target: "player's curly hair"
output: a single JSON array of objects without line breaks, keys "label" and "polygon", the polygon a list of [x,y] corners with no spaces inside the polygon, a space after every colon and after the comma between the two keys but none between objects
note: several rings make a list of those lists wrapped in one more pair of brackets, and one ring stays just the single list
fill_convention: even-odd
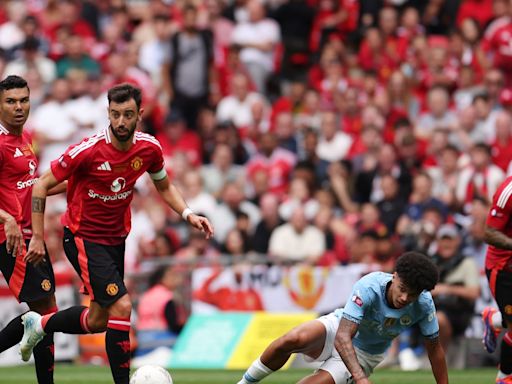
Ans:
[{"label": "player's curly hair", "polygon": [[406,252],[397,259],[395,270],[402,281],[411,291],[419,293],[425,290],[429,291],[433,289],[439,280],[439,271],[437,267],[429,257],[422,253],[414,251]]},{"label": "player's curly hair", "polygon": [[29,88],[26,80],[23,78],[19,76],[13,75],[9,75],[11,76],[8,76],[0,82],[0,93],[6,90],[25,88]]}]

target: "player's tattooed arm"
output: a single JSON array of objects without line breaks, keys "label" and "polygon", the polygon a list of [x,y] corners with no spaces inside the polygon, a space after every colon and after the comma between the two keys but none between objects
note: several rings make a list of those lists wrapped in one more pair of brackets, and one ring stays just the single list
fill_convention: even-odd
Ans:
[{"label": "player's tattooed arm", "polygon": [[46,200],[45,198],[36,197],[32,197],[32,212],[37,213],[44,213]]},{"label": "player's tattooed arm", "polygon": [[357,382],[366,378],[366,374],[359,364],[354,347],[352,343],[352,339],[357,332],[359,325],[352,321],[342,318],[339,325],[336,335],[334,345],[352,376],[354,381]]},{"label": "player's tattooed arm", "polygon": [[440,342],[440,340],[438,336],[434,337],[425,339],[425,348],[427,352],[429,359],[431,363],[432,371],[435,378],[437,384],[448,384],[448,371],[446,363],[445,354]]},{"label": "player's tattooed arm", "polygon": [[494,228],[486,226],[484,239],[487,244],[494,246],[500,249],[508,250],[512,250],[512,238],[508,237],[502,232]]}]

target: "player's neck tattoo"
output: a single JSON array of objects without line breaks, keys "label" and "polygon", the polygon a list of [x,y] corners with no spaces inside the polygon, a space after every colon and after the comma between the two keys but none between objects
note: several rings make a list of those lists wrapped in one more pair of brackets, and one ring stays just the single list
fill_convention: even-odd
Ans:
[{"label": "player's neck tattoo", "polygon": [[37,213],[44,213],[45,209],[45,205],[46,199],[38,197],[32,197],[32,212]]}]

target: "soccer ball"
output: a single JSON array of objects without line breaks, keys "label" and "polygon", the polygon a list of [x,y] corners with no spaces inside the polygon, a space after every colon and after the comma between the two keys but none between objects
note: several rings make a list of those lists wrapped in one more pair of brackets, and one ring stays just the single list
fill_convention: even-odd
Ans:
[{"label": "soccer ball", "polygon": [[167,370],[160,366],[154,365],[144,365],[137,369],[132,375],[130,380],[130,384],[174,384],[171,376]]}]

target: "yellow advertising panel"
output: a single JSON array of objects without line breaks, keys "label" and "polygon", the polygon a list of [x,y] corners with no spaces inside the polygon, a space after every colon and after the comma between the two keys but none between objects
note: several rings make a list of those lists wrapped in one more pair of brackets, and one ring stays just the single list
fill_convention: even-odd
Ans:
[{"label": "yellow advertising panel", "polygon": [[[306,321],[317,318],[317,313],[310,312],[293,314],[285,314],[262,312],[255,312],[253,317],[245,331],[227,364],[226,368],[231,369],[246,369],[255,359],[259,357],[264,350],[271,342],[296,326]],[[286,369],[291,363],[292,357],[283,368]]]}]

